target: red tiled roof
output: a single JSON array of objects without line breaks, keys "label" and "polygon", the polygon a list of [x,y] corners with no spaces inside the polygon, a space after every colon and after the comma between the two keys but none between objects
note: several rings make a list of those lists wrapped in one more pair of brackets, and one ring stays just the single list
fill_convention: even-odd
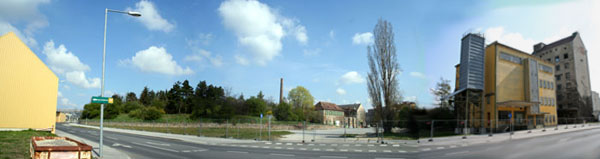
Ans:
[{"label": "red tiled roof", "polygon": [[342,109],[335,104],[334,103],[324,102],[321,101],[319,102],[315,105],[315,109],[318,110],[328,110],[343,111],[343,109]]}]

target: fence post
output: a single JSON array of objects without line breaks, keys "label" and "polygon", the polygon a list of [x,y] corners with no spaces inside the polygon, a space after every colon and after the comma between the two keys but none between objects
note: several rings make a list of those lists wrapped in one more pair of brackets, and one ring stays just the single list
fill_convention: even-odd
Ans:
[{"label": "fence post", "polygon": [[262,116],[260,119],[260,124],[259,137],[259,141],[263,140],[262,139],[262,126],[263,128],[262,121]]},{"label": "fence post", "polygon": [[303,129],[302,134],[302,143],[305,143],[305,129],[306,119],[305,121],[304,119],[303,124],[302,131]]},{"label": "fence post", "polygon": [[268,116],[268,141],[272,141],[271,136],[271,120],[272,116],[270,116],[272,115]]},{"label": "fence post", "polygon": [[226,123],[225,128],[226,126],[225,138],[228,138],[228,121],[229,121],[227,118]]},{"label": "fence post", "polygon": [[432,142],[433,140],[434,126],[434,124],[435,120],[432,120],[431,123],[430,135],[430,139],[427,141]]}]

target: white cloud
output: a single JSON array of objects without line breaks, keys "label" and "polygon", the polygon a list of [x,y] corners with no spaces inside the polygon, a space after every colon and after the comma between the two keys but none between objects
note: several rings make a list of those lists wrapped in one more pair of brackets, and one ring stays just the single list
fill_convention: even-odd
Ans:
[{"label": "white cloud", "polygon": [[522,34],[515,32],[506,32],[504,28],[505,27],[493,27],[485,30],[485,37],[489,44],[490,42],[496,41],[518,49],[524,51],[528,53],[532,52],[533,45],[538,42],[530,38],[525,38]]},{"label": "white cloud", "polygon": [[[212,56],[210,52],[199,47],[199,41],[201,40],[191,40],[195,42],[192,42],[188,41],[188,45],[193,52],[192,54],[186,56],[184,60],[185,61],[201,62],[204,60],[202,59],[207,59],[213,66],[218,67],[222,66],[223,64],[222,57],[219,55]],[[202,38],[204,37],[199,37]]]},{"label": "white cloud", "polygon": [[141,13],[142,17],[136,17],[135,19],[145,25],[147,29],[152,30],[157,30],[165,32],[169,32],[173,30],[175,27],[175,25],[170,23],[161,16],[158,12],[154,4],[151,2],[144,0],[142,0],[136,4],[134,9],[128,7],[126,10],[136,11]]},{"label": "white cloud", "polygon": [[[48,22],[45,16],[39,13],[38,8],[39,5],[46,4],[50,2],[50,0],[4,0],[0,6],[0,36],[8,32],[14,32],[30,47],[37,47],[37,41],[34,39],[33,34],[42,28],[48,26]],[[13,25],[18,24],[24,24],[25,27],[22,32]]]},{"label": "white cloud", "polygon": [[[276,56],[278,56],[282,48],[282,44],[281,40],[286,34],[285,28],[290,34],[295,35],[296,39],[302,44],[306,43],[308,39],[305,27],[297,24],[297,20],[292,20],[282,16],[277,15],[272,11],[270,7],[255,0],[229,0],[221,3],[221,4],[218,10],[223,20],[224,26],[233,31],[237,37],[240,44],[244,47],[249,50],[254,62],[260,65],[265,65]],[[249,62],[239,62],[242,61],[248,61],[246,60],[236,60],[241,64],[246,64]],[[240,59],[239,55],[236,59]]]},{"label": "white cloud", "polygon": [[196,38],[192,39],[186,39],[188,46],[197,46],[199,44],[205,45],[209,45],[213,38],[213,35],[210,33],[200,33]]},{"label": "white cloud", "polygon": [[365,80],[358,72],[354,71],[350,71],[341,76],[340,81],[341,82],[345,84],[361,83],[365,82]]},{"label": "white cloud", "polygon": [[86,78],[85,72],[89,71],[90,67],[80,61],[78,57],[71,52],[67,50],[65,46],[62,44],[55,48],[55,44],[52,40],[47,42],[44,46],[42,53],[46,55],[46,61],[49,67],[56,73],[65,77],[66,81],[79,87],[84,88],[100,88],[100,78]]},{"label": "white cloud", "polygon": [[65,46],[62,44],[55,48],[55,44],[52,40],[47,42],[44,46],[43,52],[47,57],[46,61],[52,70],[59,74],[63,74],[70,71],[89,71],[90,69],[88,65],[82,63],[77,56],[76,56],[71,52],[67,50]]},{"label": "white cloud", "polygon": [[139,51],[130,59],[120,61],[125,64],[130,64],[144,72],[152,72],[164,74],[169,75],[183,75],[192,74],[193,72],[189,67],[183,68],[176,63],[173,59],[172,55],[168,53],[164,47],[151,46],[148,49]]},{"label": "white cloud", "polygon": [[60,106],[68,106],[73,107],[77,105],[73,103],[72,104],[68,98],[64,97],[61,91],[58,91],[57,98],[59,103],[57,104]]},{"label": "white cloud", "polygon": [[353,43],[354,44],[361,45],[367,45],[372,44],[374,40],[373,39],[373,34],[370,32],[366,32],[364,33],[355,33],[355,34],[352,39]]},{"label": "white cloud", "polygon": [[418,78],[426,78],[426,77],[423,73],[419,72],[410,72],[410,76]]},{"label": "white cloud", "polygon": [[234,57],[237,63],[241,65],[248,65],[249,63],[249,61],[244,57],[240,55],[234,55]]},{"label": "white cloud", "polygon": [[320,48],[315,48],[317,49],[304,49],[303,52],[304,56],[315,56],[320,54],[321,50]]},{"label": "white cloud", "polygon": [[417,102],[415,101],[417,101],[417,97],[415,96],[407,96],[406,98],[405,96],[405,101]]},{"label": "white cloud", "polygon": [[337,88],[336,91],[337,94],[340,95],[345,95],[346,94],[346,90],[345,90],[341,88]]}]

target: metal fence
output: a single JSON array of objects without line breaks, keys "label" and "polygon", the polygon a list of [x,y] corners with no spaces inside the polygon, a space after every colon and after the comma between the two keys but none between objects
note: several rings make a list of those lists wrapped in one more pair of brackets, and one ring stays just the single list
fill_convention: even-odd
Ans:
[{"label": "metal fence", "polygon": [[[266,118],[262,120],[252,119],[207,119],[176,121],[151,121],[129,122],[104,121],[105,127],[169,133],[189,135],[268,141],[313,142],[326,142],[330,141],[341,142],[375,142],[379,143],[391,141],[398,142],[419,142],[423,140],[432,141],[439,137],[449,137],[466,138],[470,135],[482,135],[493,136],[497,134],[505,134],[512,135],[516,131],[524,133],[540,132],[598,125],[593,118],[560,118],[556,119],[548,118],[525,119],[481,120],[391,120],[380,121],[369,125],[353,126],[349,123],[339,122],[333,124],[313,123],[302,121],[273,121]],[[78,121],[81,124],[97,126],[100,122],[82,119]]]}]

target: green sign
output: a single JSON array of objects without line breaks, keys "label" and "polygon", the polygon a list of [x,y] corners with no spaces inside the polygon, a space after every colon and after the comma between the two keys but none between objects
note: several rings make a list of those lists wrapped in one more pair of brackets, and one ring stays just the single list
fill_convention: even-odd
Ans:
[{"label": "green sign", "polygon": [[113,102],[113,98],[107,97],[99,97],[93,96],[91,100],[92,103],[108,104],[112,104]]}]

